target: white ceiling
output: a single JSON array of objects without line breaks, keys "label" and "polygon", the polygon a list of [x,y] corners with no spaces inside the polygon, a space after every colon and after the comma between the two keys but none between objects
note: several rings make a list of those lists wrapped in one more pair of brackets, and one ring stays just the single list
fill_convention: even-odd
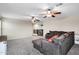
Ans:
[{"label": "white ceiling", "polygon": [[[10,17],[9,18],[19,19],[30,20],[26,17],[29,16],[30,16],[34,14],[35,15],[36,15],[43,11],[43,8],[47,7],[52,8],[57,4],[59,3],[0,3],[0,15],[4,16],[2,17],[8,17],[6,18]],[[59,7],[59,10],[63,13],[57,17],[61,18],[69,16],[79,16],[79,3],[63,3],[63,5]]]}]

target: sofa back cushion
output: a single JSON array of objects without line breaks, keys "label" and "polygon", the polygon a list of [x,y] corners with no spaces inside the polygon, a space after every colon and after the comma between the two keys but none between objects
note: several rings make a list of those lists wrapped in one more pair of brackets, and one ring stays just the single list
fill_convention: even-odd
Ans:
[{"label": "sofa back cushion", "polygon": [[49,31],[49,33],[46,33],[45,38],[48,39],[53,36],[55,35],[59,35],[60,37],[63,33],[67,33],[63,31]]},{"label": "sofa back cushion", "polygon": [[68,32],[60,31],[48,31],[50,32],[45,35],[46,40],[50,41],[48,42],[54,42],[52,41],[56,38],[62,40],[66,39],[64,38],[70,36],[72,32]]}]

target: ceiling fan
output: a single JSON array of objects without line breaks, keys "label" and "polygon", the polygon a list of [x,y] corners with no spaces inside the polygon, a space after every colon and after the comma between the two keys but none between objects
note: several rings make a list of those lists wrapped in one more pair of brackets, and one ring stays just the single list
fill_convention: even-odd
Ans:
[{"label": "ceiling fan", "polygon": [[36,24],[34,23],[37,23],[41,21],[35,16],[31,16],[32,22],[32,23]]},{"label": "ceiling fan", "polygon": [[[40,14],[41,16],[42,14],[43,18],[52,17],[57,17],[55,16],[62,13],[58,10],[57,10],[54,8],[50,9],[52,8],[49,8],[45,10],[45,11]],[[58,7],[62,5],[62,3],[60,3],[55,6],[56,7]]]}]

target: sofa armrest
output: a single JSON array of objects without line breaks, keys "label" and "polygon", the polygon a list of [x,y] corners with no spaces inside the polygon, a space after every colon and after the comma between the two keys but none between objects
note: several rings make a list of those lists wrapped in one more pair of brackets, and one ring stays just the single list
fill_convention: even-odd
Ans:
[{"label": "sofa armrest", "polygon": [[59,43],[61,47],[61,53],[63,54],[67,54],[67,53],[73,45],[74,43],[73,44],[73,39],[70,38],[72,37],[68,37],[66,38],[62,41],[59,42]]}]

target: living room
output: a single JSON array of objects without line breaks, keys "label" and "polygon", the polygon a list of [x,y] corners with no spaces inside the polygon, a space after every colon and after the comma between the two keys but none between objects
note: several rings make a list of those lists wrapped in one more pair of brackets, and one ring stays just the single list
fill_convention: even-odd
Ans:
[{"label": "living room", "polygon": [[[8,51],[3,51],[3,53],[1,52],[2,54],[13,55],[44,55],[42,52],[41,52],[36,48],[34,48],[33,43],[34,45],[33,40],[40,40],[38,39],[43,38],[45,39],[46,34],[50,32],[51,31],[66,32],[70,33],[68,32],[74,32],[74,37],[73,35],[74,42],[72,44],[72,48],[71,46],[67,52],[68,55],[79,55],[78,49],[79,49],[79,22],[78,18],[79,20],[79,3],[0,3],[0,31],[1,34],[0,35],[1,36],[4,38],[1,42],[6,41],[5,43],[6,43],[5,47],[8,47],[3,49],[3,50],[7,50]],[[47,52],[47,54],[45,54],[45,55],[49,55],[51,54]],[[56,53],[60,55],[62,55],[58,53],[58,52]],[[52,55],[56,55],[57,54],[52,54]],[[72,41],[68,42],[71,43],[71,42]],[[1,45],[3,44],[2,42]],[[5,38],[6,36],[6,40]],[[49,41],[48,43],[50,43]],[[50,13],[47,13],[48,12]]]}]

